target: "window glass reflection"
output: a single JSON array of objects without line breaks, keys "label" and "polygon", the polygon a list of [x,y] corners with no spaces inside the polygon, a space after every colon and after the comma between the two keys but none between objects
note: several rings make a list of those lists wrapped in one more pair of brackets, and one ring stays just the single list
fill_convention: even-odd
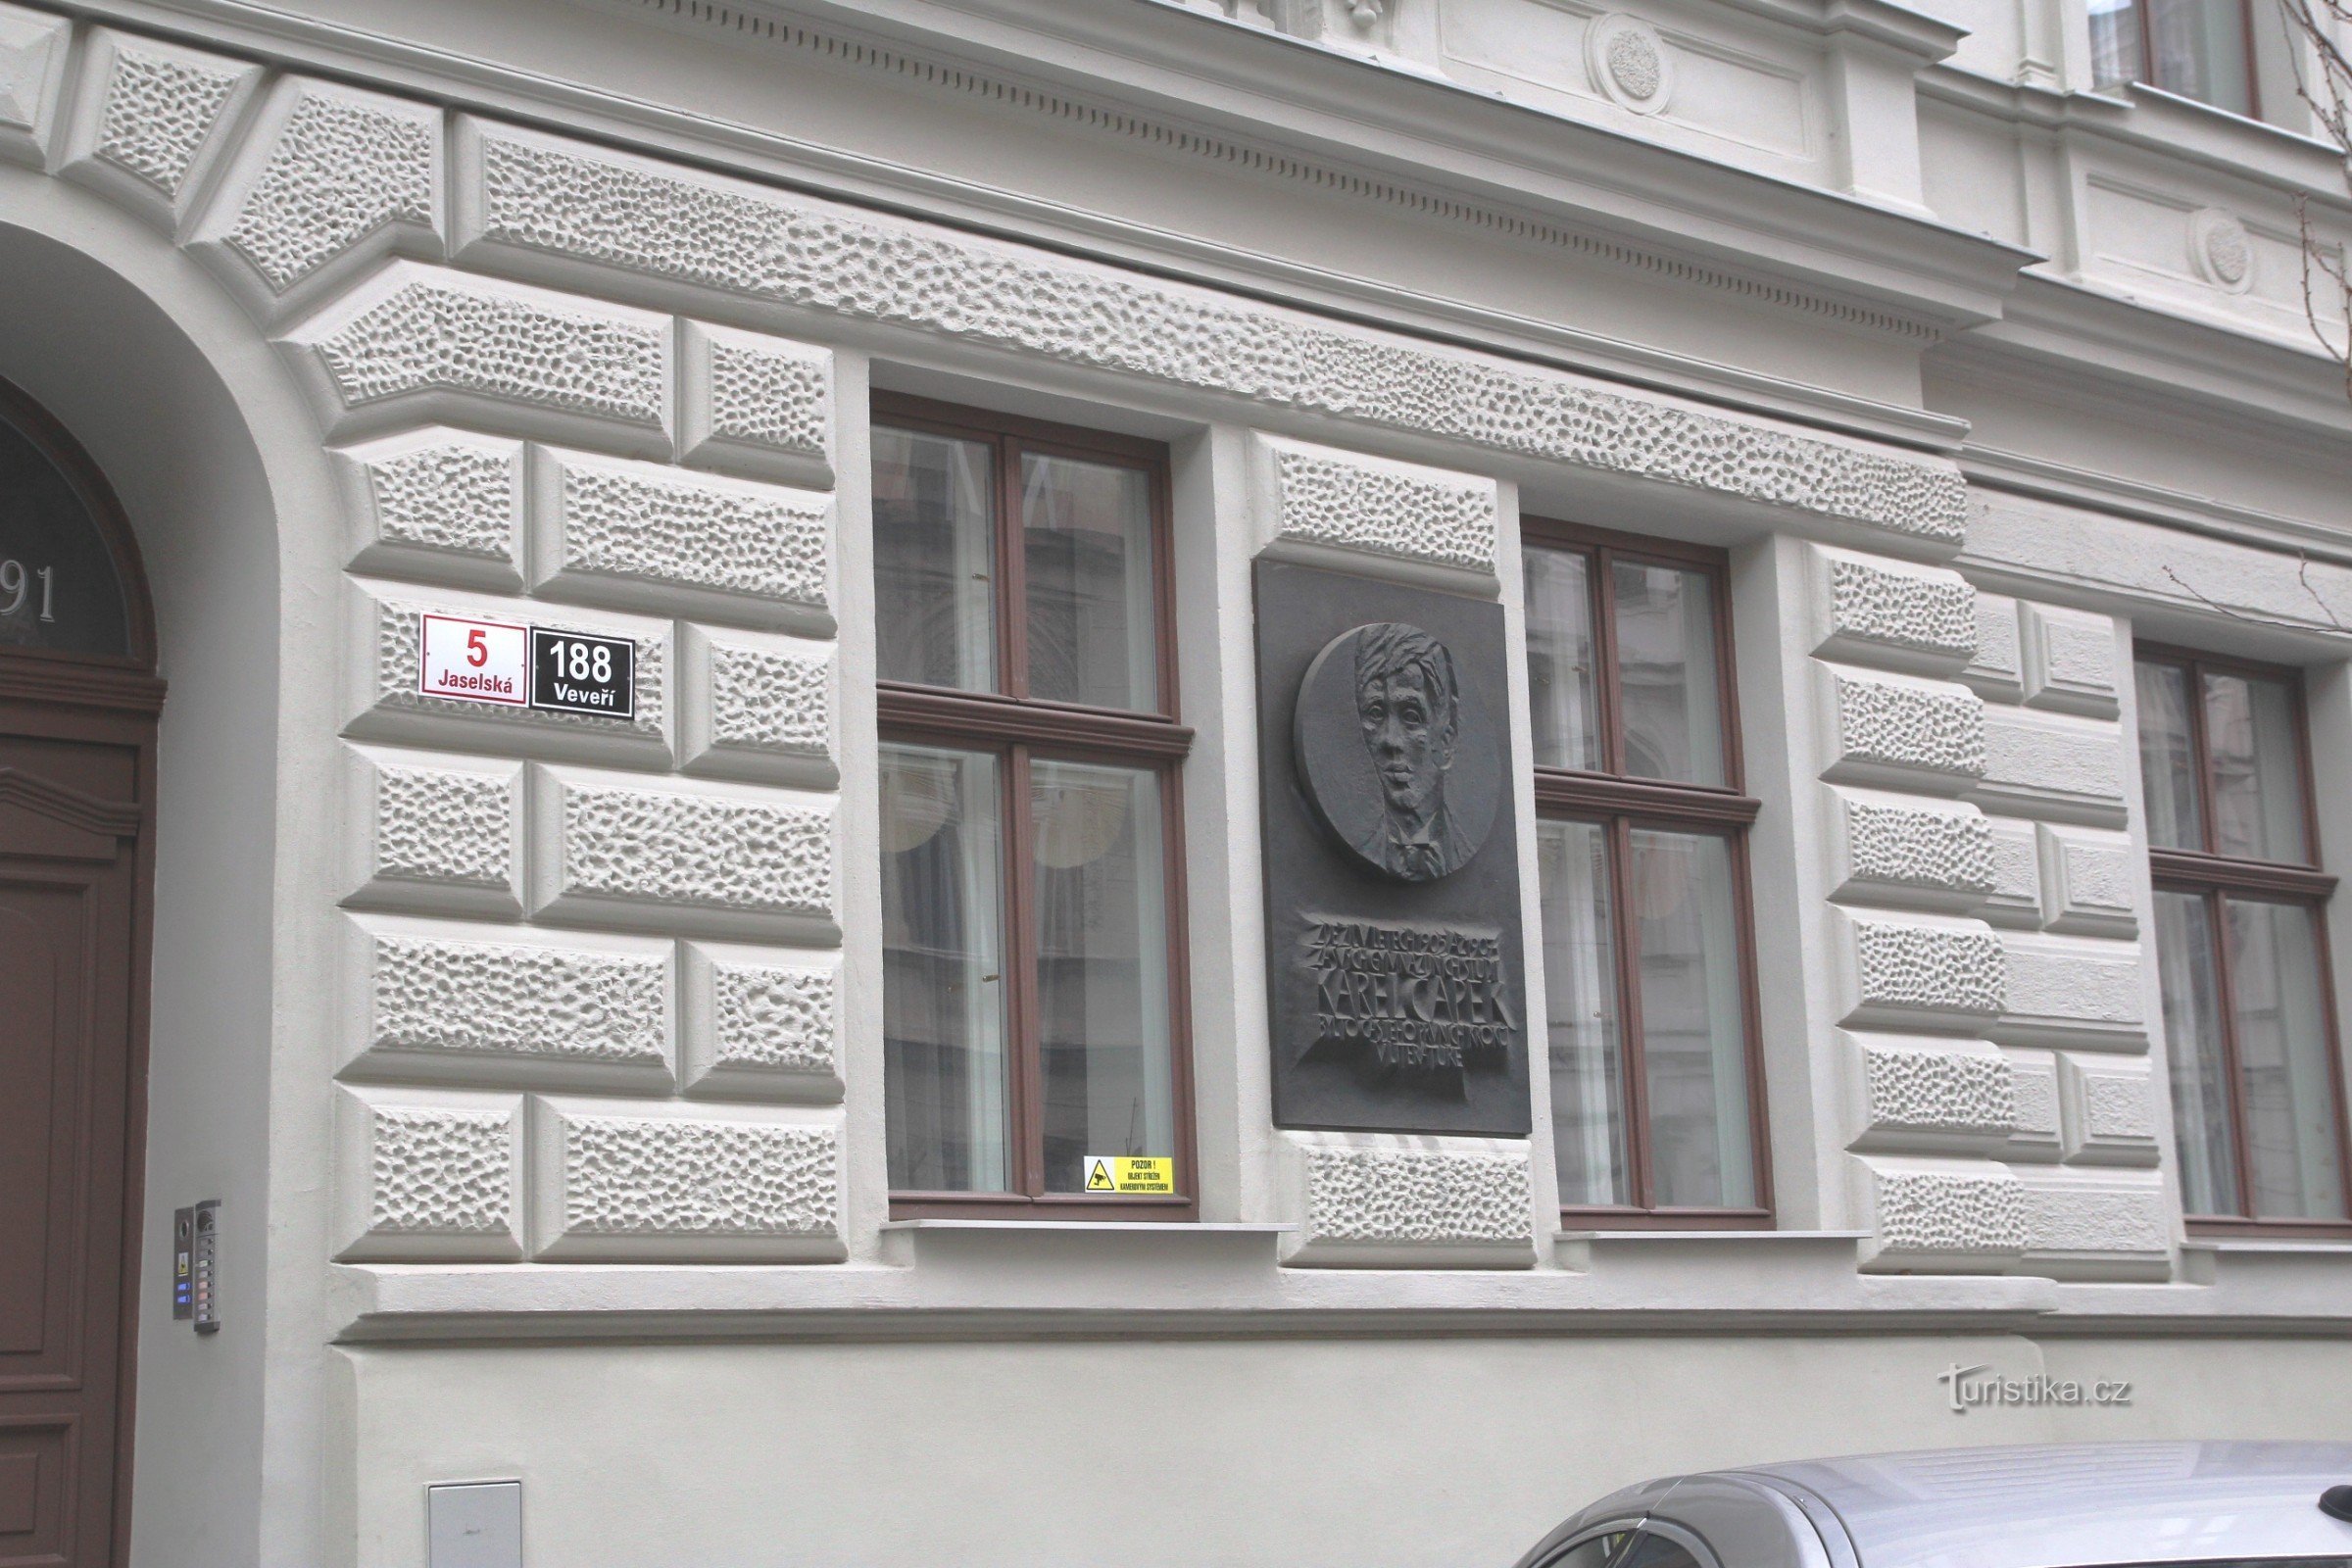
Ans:
[{"label": "window glass reflection", "polygon": [[1681,568],[1618,561],[1611,571],[1626,774],[1718,787],[1725,782],[1715,643],[1715,614],[1711,582],[1704,573]]},{"label": "window glass reflection", "polygon": [[1631,1203],[1625,1136],[1626,1122],[1617,989],[1616,943],[1611,927],[1607,830],[1597,824],[1546,819],[1538,823],[1544,974],[1554,1146],[1561,1203],[1577,1207]]},{"label": "window glass reflection", "polygon": [[997,682],[991,448],[981,442],[878,426],[873,431],[873,501],[878,675],[885,679],[967,690],[994,690]]},{"label": "window glass reflection", "polygon": [[1022,507],[1030,696],[1040,700],[1151,711],[1158,708],[1149,476],[1139,469],[1029,453],[1022,458]]},{"label": "window glass reflection", "polygon": [[1748,1109],[1745,1035],[1731,858],[1727,841],[1711,836],[1634,829],[1628,891],[1637,936],[1642,1052],[1652,1149],[1653,1204],[1660,1207],[1749,1206],[1756,1202]]}]

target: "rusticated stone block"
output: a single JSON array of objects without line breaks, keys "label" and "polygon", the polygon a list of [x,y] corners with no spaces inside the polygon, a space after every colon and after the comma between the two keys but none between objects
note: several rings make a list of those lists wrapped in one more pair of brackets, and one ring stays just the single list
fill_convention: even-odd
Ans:
[{"label": "rusticated stone block", "polygon": [[2005,1046],[2002,1053],[2010,1064],[2016,1103],[2016,1127],[2000,1155],[2007,1160],[2053,1164],[2063,1156],[2062,1110],[2057,1059],[2052,1051]]},{"label": "rusticated stone block", "polygon": [[197,236],[197,250],[257,312],[275,316],[317,297],[320,285],[399,247],[438,256],[443,242],[443,115],[438,107],[333,83],[297,77],[280,80],[265,103]]},{"label": "rusticated stone block", "polygon": [[825,489],[833,485],[834,378],[832,354],[828,349],[689,320],[682,336],[681,456],[690,462]]},{"label": "rusticated stone block", "polygon": [[1863,1200],[1874,1238],[1864,1246],[1866,1269],[2001,1273],[2030,1242],[2028,1206],[2023,1185],[2005,1166],[1983,1160],[1900,1160],[1856,1155],[1861,1175]]},{"label": "rusticated stone block", "polygon": [[1826,666],[1822,669],[1830,754],[1822,777],[1833,782],[1876,783],[1916,790],[1955,794],[1975,783],[1985,767],[1984,710],[1981,699],[1963,686],[1893,675],[1875,675]]},{"label": "rusticated stone block", "polygon": [[781,950],[691,943],[684,950],[683,1073],[689,1090],[698,1095],[837,1102],[844,1092],[839,1057],[840,991],[838,967],[812,961],[815,956]]},{"label": "rusticated stone block", "polygon": [[539,448],[532,453],[533,582],[541,596],[780,625],[807,622],[828,632],[834,511],[829,496],[698,474],[685,470]]},{"label": "rusticated stone block", "polygon": [[341,1087],[337,1092],[336,1256],[349,1261],[513,1260],[522,1255],[520,1102],[516,1097],[435,1091]]},{"label": "rusticated stone block", "polygon": [[2038,928],[2043,918],[2043,892],[2039,853],[2034,824],[2005,817],[1987,817],[1991,841],[1992,888],[1978,913],[1991,924],[2027,929]]},{"label": "rusticated stone block", "polygon": [[1816,546],[1811,549],[1819,625],[1817,654],[1941,675],[1954,672],[1976,657],[1979,637],[1975,589],[1955,571],[1898,564]]},{"label": "rusticated stone block", "polygon": [[534,915],[567,922],[660,928],[681,933],[834,941],[835,827],[832,802],[823,796],[713,783],[689,790],[629,777],[533,765],[531,788],[531,905]]},{"label": "rusticated stone block", "polygon": [[760,186],[469,119],[460,122],[461,245],[603,265],[695,291],[790,303],[1192,387],[1851,519],[1956,549],[1966,532],[1965,485],[1952,466],[1779,430],[1457,352],[1413,345],[1269,307],[982,239],[883,220]]},{"label": "rusticated stone block", "polygon": [[2136,934],[2135,893],[2142,865],[2124,833],[2038,824],[2036,829],[2047,925],[2052,930],[2072,933],[2128,936]]},{"label": "rusticated stone block", "polygon": [[2022,603],[2020,607],[2025,703],[2032,706],[2106,718],[2116,717],[2120,711],[2117,684],[2121,661],[2115,621],[2111,616],[2076,610]]},{"label": "rusticated stone block", "polygon": [[2154,1166],[2159,1160],[2159,1129],[2155,1080],[2147,1060],[2068,1055],[2060,1057],[2065,1153],[2071,1163]]},{"label": "rusticated stone block", "polygon": [[355,858],[348,903],[370,907],[411,907],[513,917],[520,913],[521,817],[521,763],[350,748],[347,755],[355,820],[365,829],[349,841]]},{"label": "rusticated stone block", "polygon": [[1994,1150],[2009,1137],[2016,1124],[2015,1082],[2007,1059],[1990,1043],[1849,1034],[1850,1048],[1859,1058],[1861,1101],[1857,1149]]},{"label": "rusticated stone block", "polygon": [[837,780],[836,659],[833,644],[686,626],[682,634],[681,746],[685,771],[707,776],[828,786]]},{"label": "rusticated stone block", "polygon": [[[546,757],[608,760],[664,766],[672,760],[668,696],[672,622],[569,609],[556,614],[521,602],[442,591],[417,592],[383,583],[347,581],[346,625],[352,641],[347,674],[352,683],[345,733],[357,739],[499,750]],[[633,716],[561,712],[459,700],[418,692],[421,615],[428,612],[630,639],[636,644]]]},{"label": "rusticated stone block", "polygon": [[2062,1278],[2159,1279],[2168,1277],[2175,1223],[2158,1172],[2086,1174],[2058,1170],[2038,1170],[2020,1173],[2026,1203],[2028,1242],[2018,1268]]},{"label": "rusticated stone block", "polygon": [[1291,1211],[1299,1221],[1299,1231],[1285,1244],[1284,1261],[1293,1265],[1398,1267],[1530,1267],[1534,1260],[1529,1156],[1525,1144],[1507,1141],[1404,1139],[1396,1137],[1294,1134],[1283,1138]]},{"label": "rusticated stone block", "polygon": [[1496,570],[1497,488],[1493,480],[1259,435],[1252,441],[1261,535],[1270,542],[1308,545],[1474,572],[1491,578]]},{"label": "rusticated stone block", "polygon": [[292,334],[296,361],[334,432],[382,421],[403,411],[420,417],[480,421],[525,433],[574,434],[601,429],[597,439],[649,455],[667,456],[670,430],[671,324],[667,318],[519,285],[398,262]]},{"label": "rusticated stone block", "polygon": [[2023,660],[2019,603],[2004,596],[1980,593],[1977,602],[1978,651],[1958,677],[1990,701],[2015,704],[2023,697]]},{"label": "rusticated stone block", "polygon": [[543,1258],[707,1258],[716,1260],[835,1261],[847,1255],[842,1237],[839,1131],[831,1121],[780,1120],[771,1112],[533,1098],[533,1254]]},{"label": "rusticated stone block", "polygon": [[1846,1023],[1943,1024],[1974,1029],[1998,1014],[2006,991],[2005,963],[2001,941],[1978,922],[1884,918],[1843,912]]},{"label": "rusticated stone block", "polygon": [[72,22],[67,18],[0,3],[0,158],[38,168],[45,166],[72,53]]},{"label": "rusticated stone block", "polygon": [[1832,839],[1838,896],[1905,906],[1967,908],[1983,899],[1993,888],[1992,832],[1982,812],[1972,806],[1844,790],[1833,791]]},{"label": "rusticated stone block", "polygon": [[2137,1052],[2145,1048],[2141,955],[2136,944],[2093,939],[2009,934],[2002,937],[2007,977],[2004,1008],[1993,1033],[2005,1042],[2069,1044]]},{"label": "rusticated stone block", "polygon": [[444,921],[365,918],[351,926],[355,1004],[353,1057],[376,1075],[505,1084],[612,1086],[665,1090],[672,1079],[673,956],[671,945],[659,939],[547,934],[523,928],[467,925]]},{"label": "rusticated stone block", "polygon": [[170,230],[181,219],[206,168],[220,155],[227,127],[260,79],[260,68],[250,63],[106,29],[94,30],[85,48],[81,83],[60,172],[108,195]]},{"label": "rusticated stone block", "polygon": [[1970,792],[1986,809],[2033,817],[2121,828],[2125,822],[2120,724],[1997,708],[1984,714],[1984,774]]},{"label": "rusticated stone block", "polygon": [[519,442],[436,427],[333,453],[354,523],[352,566],[356,570],[393,572],[495,591],[518,592],[523,584],[523,464]]}]

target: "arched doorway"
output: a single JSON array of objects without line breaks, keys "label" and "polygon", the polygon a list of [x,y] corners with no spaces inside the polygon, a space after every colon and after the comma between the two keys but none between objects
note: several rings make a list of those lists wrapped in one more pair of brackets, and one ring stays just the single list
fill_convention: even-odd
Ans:
[{"label": "arched doorway", "polygon": [[70,433],[16,388],[0,381],[0,1560],[100,1565],[119,1560],[126,1536],[146,1051],[157,724],[162,699],[147,588],[129,531],[108,484]]}]

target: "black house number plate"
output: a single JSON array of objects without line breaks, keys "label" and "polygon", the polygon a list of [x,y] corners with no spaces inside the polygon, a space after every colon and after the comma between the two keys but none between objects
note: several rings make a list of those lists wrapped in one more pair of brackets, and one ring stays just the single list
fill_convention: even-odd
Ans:
[{"label": "black house number plate", "polygon": [[625,718],[634,716],[634,641],[533,626],[531,632],[530,708]]}]

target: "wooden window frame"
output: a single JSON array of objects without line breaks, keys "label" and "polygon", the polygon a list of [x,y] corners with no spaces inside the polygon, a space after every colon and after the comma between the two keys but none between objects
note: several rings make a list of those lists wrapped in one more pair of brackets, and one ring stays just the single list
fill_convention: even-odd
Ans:
[{"label": "wooden window frame", "polygon": [[[1532,516],[1522,520],[1523,549],[1576,552],[1588,560],[1601,770],[1535,767],[1534,790],[1538,817],[1599,824],[1609,836],[1609,899],[1614,948],[1626,1155],[1632,1203],[1619,1205],[1559,1207],[1563,1225],[1586,1229],[1771,1229],[1775,1216],[1748,838],[1761,803],[1744,793],[1734,650],[1728,555],[1720,550]],[[1631,921],[1631,833],[1638,826],[1715,836],[1726,841],[1732,876],[1755,1205],[1659,1208],[1652,1203],[1651,1135],[1642,1025],[1637,926]],[[1618,560],[1698,571],[1711,583],[1725,786],[1708,786],[1636,777],[1625,773],[1614,603],[1607,590],[1611,565]]]},{"label": "wooden window frame", "polygon": [[[2324,870],[2303,676],[2299,669],[2143,641],[2133,647],[2133,662],[2181,669],[2187,681],[2190,748],[2198,785],[2198,828],[2202,851],[2149,846],[2152,890],[2196,896],[2204,903],[2211,931],[2222,1049],[2237,1190],[2244,1210],[2253,1206],[2254,1186],[2224,905],[2230,896],[2301,906],[2311,911],[2333,1106],[2339,1179],[2348,1215],[2352,1213],[2352,1127],[2347,1124],[2345,1074],[2328,925],[2328,906],[2339,879]],[[2293,718],[2308,864],[2278,862],[2216,854],[2215,776],[2205,721],[2202,681],[2208,671],[2285,683]],[[2266,1218],[2245,1212],[2228,1215],[2183,1214],[2191,1234],[2341,1239],[2352,1236],[2352,1219]]]},{"label": "wooden window frame", "polygon": [[[2139,68],[2132,80],[2193,102],[2206,102],[2154,80],[2156,62],[2152,26],[2152,0],[2132,0],[2132,13],[2139,56]],[[2246,118],[2260,121],[2263,115],[2255,30],[2250,0],[2233,0],[2241,25],[2245,65]],[[2219,105],[2206,105],[2225,113],[2237,113]]]},{"label": "wooden window frame", "polygon": [[[1194,733],[1179,720],[1169,457],[1163,443],[878,391],[870,400],[873,424],[989,444],[994,462],[993,605],[996,623],[997,691],[979,692],[887,680],[876,682],[878,736],[884,744],[929,745],[992,754],[998,764],[1003,901],[998,912],[1005,983],[1006,1097],[1013,1193],[892,1192],[892,1218],[1022,1219],[1044,1221],[1191,1221],[1199,1218],[1198,1152],[1192,1059],[1182,769]],[[1043,1149],[1044,1066],[1036,1017],[1037,951],[1030,911],[1035,906],[1029,792],[1032,760],[1105,763],[1149,771],[1157,783],[1162,820],[1162,868],[1177,1197],[1106,1197],[1046,1192]],[[1148,474],[1158,711],[1144,713],[1028,697],[1020,462],[1023,453],[1058,456],[1142,469]]]}]

